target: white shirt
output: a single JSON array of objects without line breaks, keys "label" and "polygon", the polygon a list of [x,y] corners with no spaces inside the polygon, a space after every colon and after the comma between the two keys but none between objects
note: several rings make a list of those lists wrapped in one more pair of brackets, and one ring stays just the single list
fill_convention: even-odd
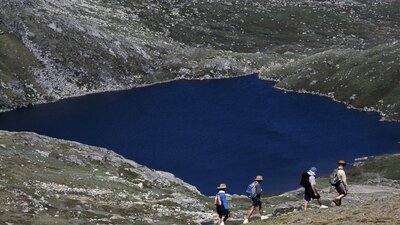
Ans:
[{"label": "white shirt", "polygon": [[309,181],[311,185],[316,185],[316,181],[315,176],[310,175],[309,177]]}]

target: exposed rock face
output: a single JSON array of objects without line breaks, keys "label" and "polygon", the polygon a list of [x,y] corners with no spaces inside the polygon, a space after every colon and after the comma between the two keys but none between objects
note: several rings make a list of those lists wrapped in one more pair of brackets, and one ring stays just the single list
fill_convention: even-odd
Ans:
[{"label": "exposed rock face", "polygon": [[[183,43],[168,36],[166,31],[159,31],[185,20],[192,14],[179,14],[182,7],[186,8],[191,6],[179,5],[175,7],[171,2],[157,3],[150,1],[102,1],[94,0],[72,1],[59,0],[25,1],[6,0],[0,3],[0,18],[4,18],[1,27],[8,31],[0,41],[0,45],[7,51],[1,57],[8,62],[0,67],[4,75],[0,77],[2,81],[1,89],[6,95],[1,101],[0,109],[15,108],[15,101],[20,105],[48,101],[95,92],[130,88],[140,85],[181,78],[216,78],[246,74],[255,71],[251,65],[253,57],[248,57],[244,54],[207,47],[200,47]],[[152,30],[148,25],[157,12],[168,18],[172,17],[169,22],[160,17],[153,23],[164,23]],[[12,60],[29,57],[33,60],[24,60],[16,63]],[[19,71],[14,71],[13,65],[21,63]],[[18,49],[17,54],[6,54]],[[267,58],[262,56],[257,58]]]},{"label": "exposed rock face", "polygon": [[0,190],[0,223],[27,224],[53,224],[57,223],[66,224],[72,221],[77,224],[94,224],[101,223],[124,224],[195,224],[201,221],[210,219],[210,211],[199,192],[196,188],[186,183],[169,173],[153,170],[126,159],[109,150],[88,146],[74,142],[59,140],[42,136],[32,133],[15,133],[0,131],[0,163],[1,169]]}]

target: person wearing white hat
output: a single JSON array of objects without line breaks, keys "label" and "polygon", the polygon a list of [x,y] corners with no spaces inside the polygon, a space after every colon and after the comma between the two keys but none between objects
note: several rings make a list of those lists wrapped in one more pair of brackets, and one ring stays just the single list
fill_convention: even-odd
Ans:
[{"label": "person wearing white hat", "polygon": [[[261,220],[264,220],[270,218],[267,216],[263,216],[263,208],[261,200],[261,194],[263,190],[262,191],[261,182],[263,181],[263,177],[259,175],[254,179],[254,182],[250,184],[247,191],[245,192],[247,193],[249,198],[251,198],[252,202],[252,206],[251,206],[245,219],[243,222],[243,224],[245,224],[249,223],[249,220],[256,207],[258,206],[260,215],[261,216]],[[251,189],[251,191],[248,190]]]},{"label": "person wearing white hat", "polygon": [[[227,187],[226,184],[221,184],[216,188],[218,189],[218,193],[216,194],[215,201],[216,208],[218,216],[218,220],[217,224],[220,225],[225,225],[225,223],[224,223],[228,218],[230,213],[226,196],[225,191]],[[221,217],[225,216],[224,217],[224,218]]]},{"label": "person wearing white hat", "polygon": [[328,208],[327,206],[321,204],[320,197],[320,196],[317,190],[316,180],[315,176],[316,176],[317,169],[316,167],[312,167],[307,173],[308,177],[307,184],[305,187],[305,192],[304,197],[305,201],[304,206],[304,210],[306,210],[309,202],[312,200],[310,199],[317,199],[317,201],[321,209]]}]

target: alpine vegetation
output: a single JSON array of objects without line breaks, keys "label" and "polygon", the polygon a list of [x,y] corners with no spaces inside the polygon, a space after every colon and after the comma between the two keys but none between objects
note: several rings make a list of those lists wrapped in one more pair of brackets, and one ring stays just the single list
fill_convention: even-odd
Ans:
[{"label": "alpine vegetation", "polygon": [[399,62],[398,45],[400,14],[398,10],[400,3],[392,0],[330,1],[305,0],[293,1],[276,0],[272,1],[202,0],[195,1],[177,0],[154,1],[91,0],[68,1],[64,0],[2,0],[0,4],[0,93],[0,110],[7,110],[89,93],[125,89],[148,84],[177,79],[206,79],[242,75],[258,72],[262,78],[278,80],[278,87],[327,95],[358,108],[380,111],[386,119],[399,119],[398,86]]},{"label": "alpine vegetation", "polygon": [[202,221],[209,221],[211,213],[204,198],[196,188],[186,183],[167,172],[155,171],[124,158],[109,150],[85,145],[78,143],[50,138],[31,133],[16,133],[0,131],[0,164],[1,170],[0,189],[0,223],[5,224],[102,224],[106,223],[119,224],[198,224]]}]

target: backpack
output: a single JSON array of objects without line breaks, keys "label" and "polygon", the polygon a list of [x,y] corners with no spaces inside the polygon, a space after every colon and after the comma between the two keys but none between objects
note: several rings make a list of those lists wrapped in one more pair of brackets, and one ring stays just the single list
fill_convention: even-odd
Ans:
[{"label": "backpack", "polygon": [[256,191],[256,186],[255,182],[251,182],[253,183],[249,184],[246,190],[246,194],[248,198],[255,198],[257,196]]},{"label": "backpack", "polygon": [[332,186],[336,186],[340,185],[340,181],[337,175],[338,169],[334,169],[330,175],[329,182],[331,185]]},{"label": "backpack", "polygon": [[216,194],[215,199],[215,205],[217,206],[221,206],[222,204],[222,202],[220,198],[219,194]]},{"label": "backpack", "polygon": [[309,183],[309,179],[310,175],[306,172],[304,172],[301,174],[301,178],[300,185],[304,187],[305,188],[310,187],[311,185],[310,181]]}]

